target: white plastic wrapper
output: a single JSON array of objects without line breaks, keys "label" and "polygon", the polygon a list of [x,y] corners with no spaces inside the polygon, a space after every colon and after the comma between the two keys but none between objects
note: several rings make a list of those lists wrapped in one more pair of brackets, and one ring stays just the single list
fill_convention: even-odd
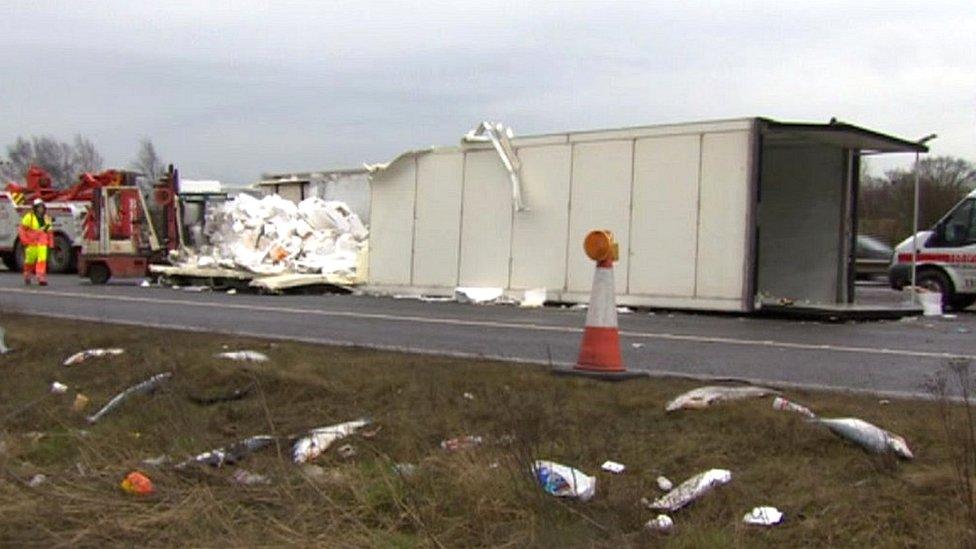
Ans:
[{"label": "white plastic wrapper", "polygon": [[532,466],[532,472],[534,477],[543,490],[552,495],[563,497],[576,498],[583,502],[588,501],[595,495],[596,485],[596,478],[587,475],[579,470],[547,460],[536,460]]},{"label": "white plastic wrapper", "polygon": [[601,469],[610,473],[619,474],[625,472],[626,466],[620,463],[609,460],[601,464]]},{"label": "white plastic wrapper", "polygon": [[462,303],[484,304],[498,301],[503,295],[503,288],[477,287],[459,287],[455,289],[455,298],[457,302]]},{"label": "white plastic wrapper", "polygon": [[743,522],[750,525],[765,526],[772,526],[781,522],[784,514],[774,507],[766,506],[761,506],[753,509],[743,517]]},{"label": "white plastic wrapper", "polygon": [[214,207],[208,212],[204,233],[206,244],[182,254],[173,261],[179,266],[206,267],[219,267],[246,271],[261,275],[289,274],[294,273],[355,275],[358,256],[368,237],[368,231],[359,218],[345,203],[313,197],[304,200],[297,205],[277,195],[269,195],[259,199],[242,193],[232,200]]},{"label": "white plastic wrapper", "polygon": [[660,514],[656,517],[648,521],[645,525],[645,529],[652,532],[667,534],[671,533],[673,530],[674,524],[672,519],[668,515]]}]

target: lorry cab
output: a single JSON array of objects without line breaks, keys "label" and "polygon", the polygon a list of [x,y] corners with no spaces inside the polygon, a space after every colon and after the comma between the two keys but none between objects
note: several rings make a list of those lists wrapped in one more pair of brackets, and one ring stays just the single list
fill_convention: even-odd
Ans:
[{"label": "lorry cab", "polygon": [[914,239],[910,237],[901,242],[896,248],[889,271],[889,280],[893,288],[900,289],[911,284],[911,272],[913,241],[917,242],[916,275],[916,285],[942,293],[944,306],[954,309],[963,309],[976,302],[976,190],[954,207],[929,230],[919,232]]}]

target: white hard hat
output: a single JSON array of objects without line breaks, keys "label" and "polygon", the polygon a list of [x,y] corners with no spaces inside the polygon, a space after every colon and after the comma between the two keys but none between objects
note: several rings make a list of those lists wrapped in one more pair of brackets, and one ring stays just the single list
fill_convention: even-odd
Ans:
[{"label": "white hard hat", "polygon": [[40,198],[35,198],[32,204],[34,205],[32,206],[43,205],[44,205],[44,201]]}]

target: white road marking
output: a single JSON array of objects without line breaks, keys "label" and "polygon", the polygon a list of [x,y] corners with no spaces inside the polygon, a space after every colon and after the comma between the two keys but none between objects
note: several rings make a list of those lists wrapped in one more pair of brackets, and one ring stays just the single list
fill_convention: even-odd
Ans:
[{"label": "white road marking", "polygon": [[[178,299],[89,294],[47,290],[35,290],[8,288],[0,288],[0,293],[27,294],[92,300],[184,306],[189,307],[250,311],[342,318],[395,321],[445,325],[525,330],[565,333],[582,333],[582,328],[525,323],[428,317],[423,316],[306,309],[302,308],[194,301]],[[621,337],[758,347],[882,355],[908,357],[947,359],[955,358],[976,360],[976,355],[957,354],[940,352],[822,344],[814,344],[767,340],[757,340],[726,337],[647,332],[634,332],[621,330]]]}]

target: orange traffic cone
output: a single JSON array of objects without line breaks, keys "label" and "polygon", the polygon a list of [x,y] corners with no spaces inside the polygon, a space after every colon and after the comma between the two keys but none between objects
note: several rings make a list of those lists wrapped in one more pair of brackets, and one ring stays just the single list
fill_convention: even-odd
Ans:
[{"label": "orange traffic cone", "polygon": [[590,232],[584,241],[584,249],[590,258],[597,261],[581,347],[576,366],[571,370],[557,370],[558,373],[566,373],[586,376],[609,380],[620,380],[646,376],[642,373],[630,372],[624,368],[620,348],[614,285],[613,263],[618,257],[618,247],[611,232],[606,230]]}]

